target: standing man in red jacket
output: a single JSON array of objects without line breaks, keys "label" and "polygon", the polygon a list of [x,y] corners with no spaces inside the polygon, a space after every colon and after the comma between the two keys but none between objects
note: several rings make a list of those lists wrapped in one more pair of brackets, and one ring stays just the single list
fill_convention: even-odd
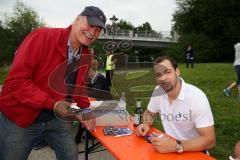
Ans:
[{"label": "standing man in red jacket", "polygon": [[[82,108],[87,108],[89,104],[87,93],[85,90],[85,84],[86,75],[92,56],[88,51],[87,47],[91,44],[99,37],[100,33],[105,27],[106,18],[103,12],[98,7],[90,6],[85,8],[83,12],[77,16],[72,25],[67,28],[44,28],[36,29],[27,36],[17,50],[15,56],[11,69],[3,85],[0,101],[0,160],[26,160],[34,144],[34,142],[38,137],[43,136],[51,148],[55,151],[57,159],[74,160],[78,160],[78,153],[72,132],[72,124],[62,120],[74,119],[74,114],[68,110],[71,102],[75,102]],[[91,130],[95,128],[95,119],[85,120],[85,121],[80,118],[85,127]]]}]

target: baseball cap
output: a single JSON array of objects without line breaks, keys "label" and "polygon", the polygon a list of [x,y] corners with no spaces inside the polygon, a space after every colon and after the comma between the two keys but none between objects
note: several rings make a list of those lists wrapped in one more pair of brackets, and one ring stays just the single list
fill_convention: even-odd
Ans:
[{"label": "baseball cap", "polygon": [[102,10],[97,7],[93,6],[87,6],[82,12],[81,14],[80,12],[80,16],[87,16],[87,20],[89,25],[96,26],[103,28],[105,32],[105,30],[106,16],[104,14]]}]

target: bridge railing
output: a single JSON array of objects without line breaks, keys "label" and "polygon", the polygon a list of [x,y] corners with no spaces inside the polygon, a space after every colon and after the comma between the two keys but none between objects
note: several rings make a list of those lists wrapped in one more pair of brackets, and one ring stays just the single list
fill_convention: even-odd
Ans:
[{"label": "bridge railing", "polygon": [[[159,53],[159,54],[147,56],[143,55],[132,55],[124,54],[114,53],[116,54],[115,57],[117,60],[116,66],[116,70],[123,70],[134,69],[145,68],[149,68],[153,66],[153,61],[154,61],[156,57],[163,55],[164,54]],[[95,57],[93,58],[97,59],[99,64],[98,69],[99,70],[103,72],[106,70],[104,70],[105,66],[106,56],[105,54],[97,54],[93,56]]]},{"label": "bridge railing", "polygon": [[144,31],[140,31],[136,32],[132,30],[117,30],[113,32],[112,30],[106,30],[106,33],[102,32],[100,36],[100,38],[112,38],[114,36],[115,38],[119,37],[130,38],[147,38],[162,39],[166,39],[173,40],[177,41],[178,40],[178,36],[176,35],[171,35],[171,32],[167,31],[161,31],[157,33],[157,32]]}]

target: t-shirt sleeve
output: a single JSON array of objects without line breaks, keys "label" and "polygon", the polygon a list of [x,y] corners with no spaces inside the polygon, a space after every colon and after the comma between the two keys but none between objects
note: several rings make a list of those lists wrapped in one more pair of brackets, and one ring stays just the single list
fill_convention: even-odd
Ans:
[{"label": "t-shirt sleeve", "polygon": [[[9,96],[11,96],[18,100],[21,103],[29,107],[37,109],[41,109],[45,108],[51,110],[53,108],[55,101],[52,95],[45,91],[40,88],[34,82],[34,75],[36,75],[40,63],[43,63],[44,55],[44,50],[46,38],[47,34],[44,29],[36,29],[29,34],[23,41],[16,51],[13,63],[7,77],[6,78],[5,83]],[[37,75],[40,76],[42,75]]]},{"label": "t-shirt sleeve", "polygon": [[199,97],[196,97],[198,100],[192,102],[196,102],[193,105],[194,108],[192,109],[197,109],[193,112],[194,116],[194,120],[196,127],[197,128],[201,128],[208,127],[214,125],[214,121],[212,113],[209,102],[206,96],[202,91],[198,96]]},{"label": "t-shirt sleeve", "polygon": [[151,112],[155,113],[160,112],[160,107],[159,100],[160,98],[157,92],[158,92],[156,88],[155,88],[154,92],[153,92],[147,107],[147,109]]}]

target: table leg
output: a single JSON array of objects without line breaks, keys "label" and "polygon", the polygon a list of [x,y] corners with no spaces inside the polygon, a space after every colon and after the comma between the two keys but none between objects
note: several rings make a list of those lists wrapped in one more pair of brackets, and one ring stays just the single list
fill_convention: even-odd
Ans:
[{"label": "table leg", "polygon": [[85,160],[88,160],[88,152],[89,154],[88,147],[88,141],[89,137],[88,134],[89,136],[88,131],[89,130],[85,129]]}]

